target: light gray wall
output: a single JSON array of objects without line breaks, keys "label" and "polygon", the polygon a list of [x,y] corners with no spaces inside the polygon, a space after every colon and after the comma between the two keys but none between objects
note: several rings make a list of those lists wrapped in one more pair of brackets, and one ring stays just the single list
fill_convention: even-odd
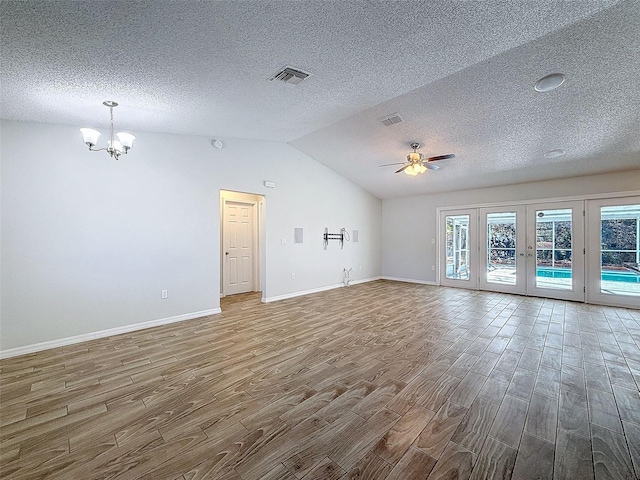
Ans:
[{"label": "light gray wall", "polygon": [[[262,295],[270,298],[341,283],[343,267],[354,267],[353,280],[376,277],[381,274],[381,201],[285,143],[224,139],[224,150],[214,149],[206,137],[135,132],[137,137],[131,153],[117,162],[103,153],[88,153],[77,127],[5,121],[1,123],[1,291],[0,346],[2,350],[218,308],[220,287],[219,191],[225,189],[266,195],[266,284]],[[322,235],[325,226],[335,233],[342,227],[360,230],[360,243],[347,243],[342,251],[334,241],[325,252],[322,247]],[[305,243],[293,245],[294,227],[304,227]],[[264,179],[276,182],[276,189],[264,188]],[[168,299],[160,299],[161,289],[168,289]]]},{"label": "light gray wall", "polygon": [[616,192],[634,191],[640,189],[640,170],[623,172],[498,187],[385,200],[382,207],[383,232],[382,237],[382,268],[383,276],[425,282],[436,282],[436,272],[430,268],[436,264],[436,244],[431,243],[436,237],[437,227],[436,208],[522,201],[611,193],[614,197]]}]

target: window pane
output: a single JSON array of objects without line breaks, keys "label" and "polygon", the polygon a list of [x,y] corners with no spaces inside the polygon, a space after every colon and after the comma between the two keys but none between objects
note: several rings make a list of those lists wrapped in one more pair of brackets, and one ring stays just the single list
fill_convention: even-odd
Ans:
[{"label": "window pane", "polygon": [[554,210],[544,210],[536,211],[536,286],[540,288],[567,289],[572,289],[572,209],[556,209]]},{"label": "window pane", "polygon": [[624,265],[630,263],[635,263],[635,252],[602,252],[602,260],[601,264],[603,269],[616,270],[623,270],[625,269]]},{"label": "window pane", "polygon": [[555,249],[571,249],[572,245],[571,230],[571,222],[565,221],[563,222],[557,222],[555,225]]},{"label": "window pane", "polygon": [[617,219],[615,220],[602,220],[602,250],[636,250],[636,245],[637,219]]},{"label": "window pane", "polygon": [[446,278],[454,279],[467,280],[471,277],[468,268],[468,244],[467,239],[470,219],[469,215],[454,215],[452,216],[446,216],[445,226],[446,230],[446,270],[445,274]]},{"label": "window pane", "polygon": [[549,222],[538,221],[536,225],[537,230],[536,234],[537,240],[537,246],[540,248],[551,247],[553,240],[553,223]]},{"label": "window pane", "polygon": [[488,230],[489,246],[492,248],[516,248],[515,224],[508,224],[502,223],[500,224],[488,224]]},{"label": "window pane", "polygon": [[572,262],[571,263],[572,254],[572,250],[555,250],[554,255],[555,255],[554,259],[554,263],[556,267],[571,268]]},{"label": "window pane", "polygon": [[640,211],[640,205],[621,205],[601,207],[601,276],[600,289],[603,294],[640,296],[640,241],[639,237]]},{"label": "window pane", "polygon": [[516,212],[487,213],[487,266],[486,279],[488,283],[508,285],[516,285]]}]

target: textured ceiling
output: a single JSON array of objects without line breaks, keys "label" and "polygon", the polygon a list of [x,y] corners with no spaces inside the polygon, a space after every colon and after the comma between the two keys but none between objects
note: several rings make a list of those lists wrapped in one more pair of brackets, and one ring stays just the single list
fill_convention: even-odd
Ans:
[{"label": "textured ceiling", "polygon": [[[1,1],[1,113],[4,118],[104,128],[108,119],[102,101],[109,98],[120,102],[116,115],[118,127],[130,130],[198,134],[217,138],[234,137],[285,141],[381,198],[480,187],[640,167],[640,46],[640,1],[419,1],[240,1],[212,2],[150,1]],[[441,161],[442,169],[416,177],[393,173],[393,168],[378,168],[380,164],[403,160],[412,141],[420,141],[427,156],[453,152],[457,159]],[[293,86],[267,80],[286,64],[312,73],[302,84]],[[557,70],[568,78],[558,90],[544,94],[533,91],[535,79]],[[397,111],[405,122],[385,128],[376,119]],[[568,154],[558,159],[545,159],[543,152],[562,147]]]}]

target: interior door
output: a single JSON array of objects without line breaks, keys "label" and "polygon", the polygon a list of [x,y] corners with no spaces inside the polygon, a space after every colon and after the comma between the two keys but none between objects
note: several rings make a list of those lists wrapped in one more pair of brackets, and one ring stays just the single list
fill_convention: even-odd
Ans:
[{"label": "interior door", "polygon": [[526,210],[524,205],[484,208],[479,209],[479,245],[480,249],[479,280],[481,289],[516,294],[525,294],[527,285],[526,264]]},{"label": "interior door", "polygon": [[588,222],[588,269],[589,273],[588,292],[588,300],[595,303],[634,308],[640,308],[640,196],[612,199],[591,200],[587,202]]},{"label": "interior door", "polygon": [[463,210],[440,211],[440,244],[445,248],[440,256],[439,267],[439,276],[441,285],[475,289],[477,285],[476,267],[477,263],[476,255],[477,251],[477,229],[476,225],[477,215],[477,209],[467,209]]},{"label": "interior door", "polygon": [[255,255],[254,246],[254,211],[256,203],[235,201],[223,199],[223,269],[224,295],[229,295],[254,291],[254,259]]},{"label": "interior door", "polygon": [[527,295],[578,301],[585,301],[585,257],[584,234],[584,205],[582,201],[574,201],[527,205],[527,241],[525,257],[527,261]]}]

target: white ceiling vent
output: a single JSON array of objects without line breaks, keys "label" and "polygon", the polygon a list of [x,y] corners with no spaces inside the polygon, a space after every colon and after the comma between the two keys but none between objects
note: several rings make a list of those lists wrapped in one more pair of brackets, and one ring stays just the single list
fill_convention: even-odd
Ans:
[{"label": "white ceiling vent", "polygon": [[404,120],[396,113],[394,113],[378,119],[383,125],[388,127],[389,126],[402,122]]},{"label": "white ceiling vent", "polygon": [[309,74],[297,69],[290,67],[285,67],[270,78],[269,80],[278,80],[290,84],[297,85],[309,76]]}]

